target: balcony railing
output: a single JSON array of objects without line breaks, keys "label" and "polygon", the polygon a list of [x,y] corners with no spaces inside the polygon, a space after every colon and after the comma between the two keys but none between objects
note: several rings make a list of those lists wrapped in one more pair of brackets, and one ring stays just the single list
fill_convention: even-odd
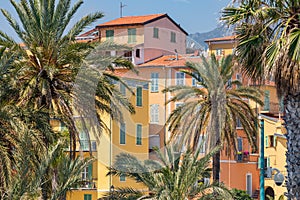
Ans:
[{"label": "balcony railing", "polygon": [[91,181],[87,181],[83,180],[82,183],[78,188],[79,190],[79,188],[82,189],[96,189],[96,182]]}]

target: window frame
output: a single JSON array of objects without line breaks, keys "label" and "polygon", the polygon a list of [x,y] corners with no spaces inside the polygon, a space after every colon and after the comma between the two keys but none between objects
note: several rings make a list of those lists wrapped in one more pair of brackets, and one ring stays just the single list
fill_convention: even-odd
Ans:
[{"label": "window frame", "polygon": [[142,95],[143,91],[143,87],[139,86],[137,86],[136,89],[136,106],[141,107],[143,106],[143,93]]},{"label": "window frame", "polygon": [[137,42],[136,37],[136,28],[130,28],[126,29],[128,30],[128,43],[131,44],[136,43]]},{"label": "window frame", "polygon": [[114,41],[114,30],[112,29],[108,29],[110,30],[106,30],[105,35],[106,33],[105,37],[106,35],[106,40],[109,41]]},{"label": "window frame", "polygon": [[151,75],[151,92],[159,92],[158,81],[159,83],[159,73],[157,72],[152,72]]},{"label": "window frame", "polygon": [[170,40],[172,43],[176,43],[176,33],[172,31],[171,30]]},{"label": "window frame", "polygon": [[159,39],[159,28],[155,27],[153,29],[153,38]]},{"label": "window frame", "polygon": [[159,104],[151,104],[150,107],[150,123],[154,124],[158,124],[159,122]]},{"label": "window frame", "polygon": [[92,200],[92,194],[84,194],[84,200]]},{"label": "window frame", "polygon": [[136,145],[140,146],[141,144],[142,146],[142,124],[136,124]]},{"label": "window frame", "polygon": [[[183,72],[177,71],[175,75],[175,85],[185,85],[185,73]],[[184,76],[182,77],[178,77],[179,74],[182,74]]]},{"label": "window frame", "polygon": [[120,128],[119,137],[119,141],[120,145],[125,145],[126,143],[126,124],[124,122],[120,122]]}]

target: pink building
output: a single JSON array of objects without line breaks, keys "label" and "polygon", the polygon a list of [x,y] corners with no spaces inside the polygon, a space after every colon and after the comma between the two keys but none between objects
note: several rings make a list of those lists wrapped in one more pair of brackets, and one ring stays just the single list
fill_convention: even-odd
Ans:
[{"label": "pink building", "polygon": [[174,53],[184,54],[186,51],[186,40],[187,32],[178,24],[166,14],[151,14],[153,15],[137,16],[130,16],[118,18],[98,25],[94,29],[77,37],[77,41],[86,40],[94,41],[97,40],[102,42],[107,41],[111,41],[120,44],[126,44],[132,48],[132,51],[110,52],[113,55],[123,55],[134,62],[134,64],[140,64],[159,57],[163,55],[176,54]]}]

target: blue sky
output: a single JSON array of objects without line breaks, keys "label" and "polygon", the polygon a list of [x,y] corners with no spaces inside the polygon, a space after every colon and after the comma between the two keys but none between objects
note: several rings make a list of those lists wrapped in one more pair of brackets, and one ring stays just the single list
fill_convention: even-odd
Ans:
[{"label": "blue sky", "polygon": [[[140,15],[162,13],[166,13],[184,28],[188,33],[203,32],[209,31],[215,28],[219,22],[219,18],[221,9],[230,3],[231,0],[122,0],[122,3],[126,5],[123,9],[123,16]],[[91,12],[99,11],[103,12],[105,16],[92,26],[120,17],[120,4],[121,0],[84,0],[84,3],[77,14],[75,20]],[[5,32],[13,35],[1,12],[0,17],[0,29]],[[14,12],[10,4],[9,0],[1,0],[0,8],[6,9],[13,14]],[[73,0],[74,3],[77,0]]]}]

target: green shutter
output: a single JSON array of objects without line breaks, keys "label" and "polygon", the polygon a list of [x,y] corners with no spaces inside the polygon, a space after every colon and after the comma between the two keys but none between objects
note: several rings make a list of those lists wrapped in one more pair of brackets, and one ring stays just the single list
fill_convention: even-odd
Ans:
[{"label": "green shutter", "polygon": [[126,142],[126,128],[125,123],[120,123],[120,144],[125,144]]},{"label": "green shutter", "polygon": [[106,39],[112,41],[113,41],[114,37],[114,30],[106,30]]},{"label": "green shutter", "polygon": [[158,28],[154,28],[153,31],[153,37],[155,38],[159,38],[159,29]]},{"label": "green shutter", "polygon": [[265,136],[265,147],[269,147],[268,136]]},{"label": "green shutter", "polygon": [[136,29],[135,28],[131,28],[129,29],[128,30],[128,43],[135,43],[136,41]]},{"label": "green shutter", "polygon": [[267,157],[267,167],[270,167],[270,157]]},{"label": "green shutter", "polygon": [[93,165],[91,162],[88,167],[88,179],[91,180],[92,180],[92,179],[93,175],[92,177],[93,169]]},{"label": "green shutter", "polygon": [[92,200],[92,195],[90,194],[84,194],[84,200]]},{"label": "green shutter", "polygon": [[175,32],[171,32],[171,41],[172,43],[176,43],[176,33]]},{"label": "green shutter", "polygon": [[138,145],[142,145],[142,125],[138,124],[136,128],[136,144]]},{"label": "green shutter", "polygon": [[142,87],[137,87],[136,96],[136,106],[142,106]]}]

